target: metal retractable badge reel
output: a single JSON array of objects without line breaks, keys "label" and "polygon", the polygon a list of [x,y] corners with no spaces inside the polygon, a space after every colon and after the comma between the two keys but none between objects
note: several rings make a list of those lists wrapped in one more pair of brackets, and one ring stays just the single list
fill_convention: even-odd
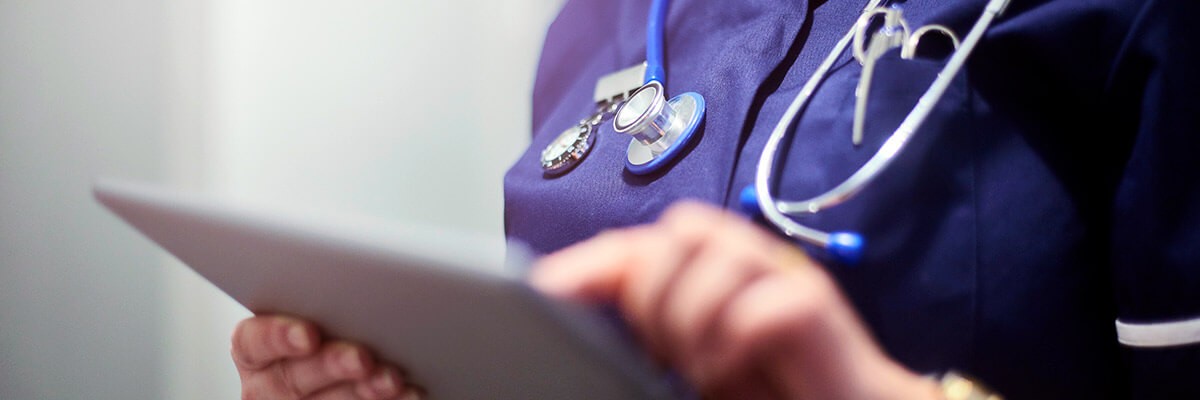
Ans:
[{"label": "metal retractable badge reel", "polygon": [[[602,118],[589,118],[569,128],[557,136],[541,153],[541,165],[545,173],[555,175],[563,173],[569,170],[584,158],[589,152],[595,141],[594,133],[597,125]],[[596,119],[596,123],[591,123],[592,119]]]},{"label": "metal retractable badge reel", "polygon": [[647,66],[643,63],[608,74],[598,79],[594,90],[593,99],[595,103],[595,112],[564,131],[548,144],[541,153],[540,160],[544,173],[550,176],[562,175],[581,162],[595,145],[598,129],[632,93],[641,87]]}]

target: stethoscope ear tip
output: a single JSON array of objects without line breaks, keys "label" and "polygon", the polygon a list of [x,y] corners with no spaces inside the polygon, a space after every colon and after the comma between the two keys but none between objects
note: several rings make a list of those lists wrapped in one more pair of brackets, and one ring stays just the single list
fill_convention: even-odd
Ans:
[{"label": "stethoscope ear tip", "polygon": [[[843,231],[829,233],[824,249],[831,260],[840,265],[853,267],[857,265],[861,260],[865,245],[865,241],[861,235],[854,232]],[[764,215],[759,203],[758,193],[754,184],[743,187],[739,194],[739,205],[743,214],[752,218],[757,218]]]},{"label": "stethoscope ear tip", "polygon": [[739,205],[743,214],[752,218],[757,218],[763,215],[760,205],[758,203],[758,197],[755,185],[748,185],[743,188],[739,194]]},{"label": "stethoscope ear tip", "polygon": [[828,255],[837,263],[847,266],[856,266],[861,260],[865,243],[863,238],[860,234],[852,232],[834,232],[829,234],[829,240],[825,249]]}]

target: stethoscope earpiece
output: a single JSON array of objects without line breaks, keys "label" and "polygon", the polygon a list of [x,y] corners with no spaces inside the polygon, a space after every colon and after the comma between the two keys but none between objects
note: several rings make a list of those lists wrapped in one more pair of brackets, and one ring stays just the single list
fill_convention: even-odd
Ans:
[{"label": "stethoscope earpiece", "polygon": [[842,265],[849,266],[855,266],[859,264],[865,247],[865,239],[859,233],[843,231],[830,233],[825,248],[826,253],[836,262]]},{"label": "stethoscope earpiece", "polygon": [[[811,215],[838,205],[852,198],[883,172],[909,142],[939,101],[992,21],[1007,5],[1008,0],[990,0],[982,13],[960,44],[950,29],[938,25],[919,28],[917,38],[926,32],[938,32],[950,38],[957,46],[935,79],[901,123],[870,159],[846,179],[829,190],[806,200],[777,200],[771,192],[771,179],[784,137],[791,131],[798,115],[807,105],[813,94],[852,41],[854,55],[865,67],[856,92],[855,128],[852,141],[857,145],[860,140],[870,76],[876,58],[891,48],[909,46],[901,52],[910,58],[915,53],[916,41],[910,40],[908,27],[898,8],[880,8],[886,0],[871,0],[856,24],[840,39],[795,97],[780,119],[764,145],[756,170],[754,185],[743,190],[739,200],[743,207],[749,209],[753,203],[759,209],[756,213],[788,236],[822,248],[834,260],[848,266],[860,262],[865,245],[862,235],[852,232],[825,232],[804,225],[792,218]],[[881,31],[871,35],[868,43],[867,29],[875,15],[883,15],[885,20]]]},{"label": "stethoscope earpiece", "polygon": [[739,194],[739,205],[744,215],[753,218],[758,218],[763,216],[762,210],[758,203],[758,197],[756,189],[754,185],[748,185],[743,188]]},{"label": "stethoscope earpiece", "polygon": [[[836,263],[843,266],[855,266],[859,264],[865,247],[865,240],[861,234],[855,232],[843,231],[828,233],[813,230],[803,235],[788,232],[790,236],[801,240],[807,243],[821,247],[828,256]],[[747,185],[739,192],[739,205],[744,215],[753,218],[759,218],[764,216],[763,209],[759,202],[758,191],[754,185]]]}]

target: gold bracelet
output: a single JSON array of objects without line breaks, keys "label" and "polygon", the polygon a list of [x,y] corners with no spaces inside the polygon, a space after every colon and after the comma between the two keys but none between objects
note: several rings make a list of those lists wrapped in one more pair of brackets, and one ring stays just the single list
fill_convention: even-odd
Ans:
[{"label": "gold bracelet", "polygon": [[951,371],[943,374],[939,380],[939,384],[943,395],[946,400],[1002,400],[1003,398],[976,382],[955,372]]}]

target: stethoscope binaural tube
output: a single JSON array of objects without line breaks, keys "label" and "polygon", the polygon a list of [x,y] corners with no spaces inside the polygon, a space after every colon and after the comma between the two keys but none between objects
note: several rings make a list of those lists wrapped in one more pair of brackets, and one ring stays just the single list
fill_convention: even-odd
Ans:
[{"label": "stethoscope binaural tube", "polygon": [[[865,247],[865,240],[856,232],[826,232],[803,225],[788,217],[812,214],[842,203],[859,192],[891,164],[895,157],[909,141],[939,101],[994,18],[1003,12],[1009,0],[990,0],[959,48],[953,53],[934,81],[900,125],[869,160],[846,180],[829,191],[804,201],[789,201],[777,200],[772,196],[770,184],[780,144],[793,125],[797,116],[807,105],[810,98],[855,35],[857,25],[838,41],[834,48],[802,88],[779,121],[767,141],[757,165],[754,184],[743,189],[740,199],[743,207],[750,211],[758,211],[768,221],[788,236],[822,248],[836,262],[846,265],[855,265],[860,261]],[[883,0],[872,0],[864,11],[872,10],[881,4]]]},{"label": "stethoscope binaural tube", "polygon": [[666,22],[669,4],[669,0],[653,0],[650,8],[647,25],[646,71],[644,77],[644,84],[657,81],[662,85],[666,85],[666,76],[663,47]]}]

